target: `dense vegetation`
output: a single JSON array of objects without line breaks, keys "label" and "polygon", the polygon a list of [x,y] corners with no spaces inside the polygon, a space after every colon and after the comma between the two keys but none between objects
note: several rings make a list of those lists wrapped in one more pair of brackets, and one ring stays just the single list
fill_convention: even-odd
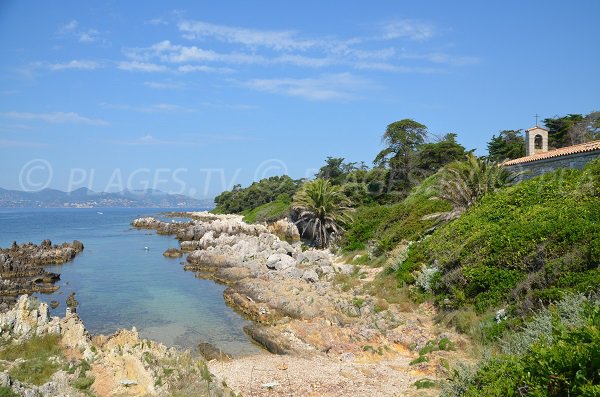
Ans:
[{"label": "dense vegetation", "polygon": [[370,245],[374,247],[374,255],[380,255],[386,253],[402,241],[416,241],[439,222],[434,218],[423,218],[428,215],[451,210],[451,205],[443,200],[435,200],[437,192],[435,188],[440,176],[436,174],[428,178],[415,188],[407,198],[397,204],[383,205],[371,205],[359,207],[353,215],[353,221],[348,227],[341,246],[344,251],[358,251],[367,249]]},{"label": "dense vegetation", "polygon": [[249,187],[243,188],[239,185],[235,185],[231,191],[224,191],[214,199],[216,206],[213,211],[216,213],[239,213],[252,210],[260,206],[274,201],[282,194],[292,197],[299,188],[301,184],[301,180],[294,180],[286,175],[282,175],[263,179],[257,182],[252,183]]},{"label": "dense vegetation", "polygon": [[473,368],[458,367],[444,388],[442,397],[475,396],[503,397],[508,396],[600,396],[600,301],[597,296],[588,297],[580,294],[568,296],[540,312],[521,330],[508,335],[500,342],[501,352],[480,363]]},{"label": "dense vegetation", "polygon": [[248,223],[267,223],[286,218],[290,215],[291,200],[290,196],[286,194],[280,194],[274,201],[264,204],[252,209],[242,211],[241,214],[244,215],[244,221]]},{"label": "dense vegetation", "polygon": [[3,347],[0,351],[0,360],[14,361],[18,361],[18,364],[10,368],[9,373],[11,377],[20,381],[36,385],[41,385],[48,381],[55,372],[60,369],[60,360],[63,355],[59,345],[60,336],[56,335],[47,335],[40,337],[36,336],[20,344],[11,344]]},{"label": "dense vegetation", "polygon": [[318,248],[328,247],[332,241],[340,235],[344,225],[350,222],[351,218],[349,217],[350,207],[350,201],[344,194],[340,186],[332,185],[328,179],[317,178],[313,181],[308,182],[304,184],[294,197],[292,207],[296,214],[298,224],[302,236],[308,235]]},{"label": "dense vegetation", "polygon": [[428,238],[413,246],[406,261],[398,265],[397,279],[410,285],[415,279],[415,273],[428,267],[435,268],[430,288],[436,302],[448,308],[457,308],[472,304],[478,313],[507,303],[515,305],[515,310],[527,311],[537,305],[560,297],[564,291],[585,291],[600,285],[600,167],[600,160],[589,164],[583,171],[571,170],[560,170],[487,195],[474,207],[458,219],[441,227]]},{"label": "dense vegetation", "polygon": [[[524,140],[521,130],[505,130],[490,139],[486,158],[478,158],[457,143],[455,133],[432,139],[424,125],[407,118],[388,125],[383,135],[384,149],[375,157],[372,169],[363,163],[348,163],[342,158],[328,157],[316,175],[317,181],[304,184],[287,177],[264,180],[243,189],[239,187],[216,198],[217,211],[243,213],[247,222],[266,222],[288,216],[298,222],[298,214],[290,211],[309,188],[317,183],[334,189],[342,208],[353,207],[352,220],[344,220],[345,232],[336,246],[358,265],[389,266],[365,289],[390,303],[433,301],[440,310],[438,321],[470,335],[477,342],[495,352],[473,368],[457,370],[444,391],[445,396],[526,396],[599,395],[600,341],[600,302],[595,294],[600,288],[600,159],[590,163],[582,170],[560,170],[508,187],[512,177],[495,163],[525,155]],[[549,130],[550,146],[555,148],[600,138],[600,112],[544,119],[544,125]],[[312,220],[320,204],[305,201],[303,206]],[[335,214],[336,206],[329,199],[328,210]]]}]

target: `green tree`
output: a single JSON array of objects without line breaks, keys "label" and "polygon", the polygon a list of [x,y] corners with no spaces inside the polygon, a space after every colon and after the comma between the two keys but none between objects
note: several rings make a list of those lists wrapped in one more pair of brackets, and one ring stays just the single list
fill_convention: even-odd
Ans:
[{"label": "green tree", "polygon": [[411,181],[414,176],[414,172],[416,169],[417,155],[417,150],[420,145],[424,144],[427,133],[427,127],[411,119],[405,119],[389,124],[382,138],[383,143],[387,146],[374,159],[375,164],[381,166],[388,166],[390,170],[388,185],[388,190],[394,190],[407,191],[411,186]]},{"label": "green tree", "polygon": [[241,213],[242,211],[251,210],[264,204],[272,202],[281,194],[285,194],[292,197],[301,185],[301,181],[293,179],[286,175],[281,176],[275,176],[263,179],[257,182],[252,183],[249,187],[243,188],[239,185],[235,185],[231,191],[226,191],[215,197],[215,201],[216,207],[214,212],[219,213]]},{"label": "green tree", "polygon": [[548,130],[548,138],[549,148],[559,148],[576,144],[581,143],[574,139],[573,131],[573,127],[584,120],[584,117],[580,114],[571,114],[561,117],[547,118],[543,120],[544,124]]},{"label": "green tree", "polygon": [[344,184],[347,180],[349,174],[356,170],[361,169],[354,163],[344,163],[344,158],[327,157],[325,165],[320,168],[318,173],[315,175],[317,178],[328,179],[334,185],[339,185]]},{"label": "green tree", "polygon": [[487,144],[488,154],[488,158],[492,161],[499,162],[510,159],[514,159],[526,156],[525,141],[521,130],[504,130],[499,132],[498,136],[494,135]]},{"label": "green tree", "polygon": [[298,216],[297,225],[298,223],[303,235],[313,240],[317,246],[321,248],[329,246],[333,236],[339,235],[343,230],[343,225],[350,221],[350,201],[344,194],[340,186],[333,186],[329,180],[319,178],[313,181],[306,182],[295,195],[293,201],[292,206],[293,210],[297,212]]},{"label": "green tree", "polygon": [[442,172],[442,177],[438,185],[439,197],[451,203],[453,207],[453,211],[442,214],[442,218],[451,219],[456,218],[474,204],[486,194],[509,184],[515,179],[517,175],[498,165],[498,163],[485,159],[477,158],[473,153],[469,153],[465,161],[458,161],[448,164]]},{"label": "green tree", "polygon": [[600,112],[596,111],[587,115],[579,122],[573,125],[569,132],[570,137],[572,144],[577,144],[600,139]]},{"label": "green tree", "polygon": [[456,142],[457,135],[453,133],[448,133],[440,141],[431,143],[426,143],[419,146],[418,151],[418,162],[417,167],[422,172],[425,177],[430,175],[436,172],[447,164],[457,160],[463,159],[467,153],[463,146]]}]

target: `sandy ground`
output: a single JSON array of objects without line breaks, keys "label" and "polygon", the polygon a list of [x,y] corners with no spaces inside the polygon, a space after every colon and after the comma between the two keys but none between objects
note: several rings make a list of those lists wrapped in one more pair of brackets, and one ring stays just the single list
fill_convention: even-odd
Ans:
[{"label": "sandy ground", "polygon": [[410,368],[408,364],[412,357],[407,354],[396,354],[392,357],[380,358],[376,357],[360,359],[366,362],[334,360],[323,356],[308,358],[289,356],[280,356],[267,353],[263,353],[225,362],[211,361],[209,365],[211,372],[227,382],[228,386],[248,397],[271,396],[300,396],[347,397],[398,396],[413,395],[416,390],[413,385],[416,380],[426,377],[426,375],[417,370]]}]

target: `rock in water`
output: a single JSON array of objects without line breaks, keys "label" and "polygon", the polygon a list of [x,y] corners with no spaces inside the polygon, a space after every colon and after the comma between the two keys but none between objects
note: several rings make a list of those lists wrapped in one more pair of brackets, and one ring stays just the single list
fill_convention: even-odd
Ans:
[{"label": "rock in water", "polygon": [[35,292],[50,293],[59,289],[53,284],[61,278],[59,274],[49,272],[44,269],[43,265],[61,264],[71,260],[84,249],[83,244],[78,241],[53,246],[51,240],[45,240],[39,245],[28,243],[18,245],[15,241],[10,248],[0,249],[0,310],[5,311],[16,301],[17,296],[24,294],[31,294]]},{"label": "rock in water", "polygon": [[181,251],[176,248],[168,248],[163,254],[163,256],[171,258],[178,258],[182,256],[183,254]]},{"label": "rock in water", "polygon": [[208,361],[216,360],[219,361],[229,361],[233,359],[233,358],[230,354],[226,353],[207,342],[203,342],[198,344],[198,350],[201,355]]}]

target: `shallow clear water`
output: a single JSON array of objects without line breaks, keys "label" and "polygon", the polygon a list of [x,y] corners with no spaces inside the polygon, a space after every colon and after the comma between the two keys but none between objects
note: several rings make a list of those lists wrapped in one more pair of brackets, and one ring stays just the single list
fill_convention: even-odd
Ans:
[{"label": "shallow clear water", "polygon": [[180,259],[165,258],[162,254],[167,248],[179,246],[177,240],[168,236],[160,236],[149,230],[138,230],[131,228],[130,223],[134,218],[142,216],[160,216],[158,209],[0,209],[0,247],[8,247],[13,241],[38,243],[47,238],[56,244],[77,239],[85,245],[84,251],[71,262],[58,266],[47,266],[48,270],[61,274],[60,289],[53,294],[40,296],[44,301],[57,300],[60,304],[53,314],[64,315],[66,297],[74,290],[79,303],[78,312],[92,334],[110,334],[118,329],[136,327],[142,336],[157,340],[171,346],[193,348],[199,341],[207,341],[234,355],[250,354],[259,350],[248,339],[241,328],[248,323],[225,304],[222,295],[224,287],[211,281],[195,278],[193,273],[183,271]]}]

